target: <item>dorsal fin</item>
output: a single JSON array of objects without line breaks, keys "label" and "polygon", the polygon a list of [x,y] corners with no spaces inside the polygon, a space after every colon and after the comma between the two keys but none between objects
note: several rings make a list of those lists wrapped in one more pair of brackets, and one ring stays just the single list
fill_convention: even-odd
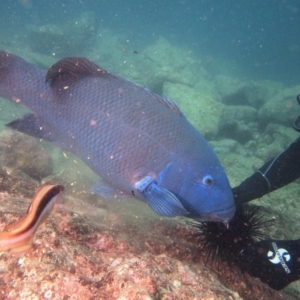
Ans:
[{"label": "dorsal fin", "polygon": [[163,98],[155,94],[156,97],[155,98],[156,100],[165,105],[173,111],[173,112],[182,117],[184,116],[180,109],[179,108],[176,102],[170,101],[167,97]]},{"label": "dorsal fin", "polygon": [[[52,86],[59,77],[65,85],[66,81],[71,80],[85,76],[106,76],[108,75],[115,79],[120,80],[127,83],[128,85],[136,87],[142,90],[147,93],[153,98],[157,101],[166,106],[179,116],[183,116],[183,115],[176,103],[169,100],[153,93],[146,89],[137,85],[126,79],[120,76],[111,73],[103,69],[95,63],[91,61],[86,58],[80,57],[67,57],[60,60],[51,67],[48,71],[46,75],[46,82],[49,81]],[[64,90],[60,88],[57,90],[60,92]]]},{"label": "dorsal fin", "polygon": [[57,78],[64,75],[68,75],[76,77],[81,76],[102,76],[108,74],[109,72],[103,69],[96,64],[85,58],[79,57],[68,57],[60,60],[51,67],[48,71],[46,75],[46,82],[50,81],[51,86]]}]

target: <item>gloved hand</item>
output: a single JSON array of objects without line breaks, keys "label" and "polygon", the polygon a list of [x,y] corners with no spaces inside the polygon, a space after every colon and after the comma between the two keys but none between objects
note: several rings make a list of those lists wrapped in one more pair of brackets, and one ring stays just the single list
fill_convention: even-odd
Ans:
[{"label": "gloved hand", "polygon": [[[262,166],[259,170],[245,180],[238,186],[233,189],[233,193],[237,204],[242,204],[261,197],[268,193],[269,193],[290,183],[300,177],[300,162],[299,158],[300,148],[300,138],[298,138],[284,151],[280,154],[275,157]],[[300,121],[298,121],[297,126],[300,126]]]},{"label": "gloved hand", "polygon": [[241,251],[239,255],[241,269],[252,276],[260,278],[262,282],[267,283],[272,288],[276,290],[281,290],[293,281],[300,279],[300,240],[265,240],[256,243]]},{"label": "gloved hand", "polygon": [[245,203],[261,197],[270,192],[270,189],[268,185],[268,181],[263,177],[261,173],[257,172],[256,172],[251,176],[249,177],[245,180],[238,186],[233,188],[232,191],[237,205],[238,204],[243,204]]}]

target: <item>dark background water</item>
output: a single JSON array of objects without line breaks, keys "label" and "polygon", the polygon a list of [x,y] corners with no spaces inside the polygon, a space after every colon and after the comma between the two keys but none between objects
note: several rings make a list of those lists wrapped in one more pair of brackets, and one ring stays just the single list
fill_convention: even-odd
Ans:
[{"label": "dark background water", "polygon": [[291,85],[299,83],[300,75],[300,0],[294,0],[195,0],[170,0],[154,1],[132,0],[79,0],[54,1],[44,0],[24,0],[14,1],[1,1],[0,6],[1,15],[0,24],[3,34],[10,35],[19,35],[26,34],[24,30],[26,24],[37,24],[42,25],[50,23],[58,24],[73,20],[84,11],[91,11],[95,13],[97,26],[104,26],[124,35],[139,47],[143,47],[156,41],[161,36],[167,39],[171,44],[183,46],[194,51],[200,57],[215,64],[223,64],[223,69],[227,69],[230,75],[242,75],[254,79],[266,79],[279,80]]}]

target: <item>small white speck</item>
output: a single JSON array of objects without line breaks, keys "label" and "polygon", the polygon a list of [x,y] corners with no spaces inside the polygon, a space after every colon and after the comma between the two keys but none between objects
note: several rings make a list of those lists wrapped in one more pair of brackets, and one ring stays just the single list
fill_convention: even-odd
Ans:
[{"label": "small white speck", "polygon": [[52,298],[52,292],[53,291],[49,290],[48,291],[44,293],[44,297],[48,299]]},{"label": "small white speck", "polygon": [[23,265],[24,261],[25,263],[25,258],[23,257],[19,259],[18,262],[19,265]]}]

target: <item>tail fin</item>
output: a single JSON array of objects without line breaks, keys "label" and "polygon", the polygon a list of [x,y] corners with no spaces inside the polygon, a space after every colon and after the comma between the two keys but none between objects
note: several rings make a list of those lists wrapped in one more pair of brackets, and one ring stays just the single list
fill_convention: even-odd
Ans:
[{"label": "tail fin", "polygon": [[16,102],[23,102],[26,106],[31,99],[38,96],[41,92],[44,85],[45,72],[37,68],[33,65],[27,62],[21,58],[15,55],[5,51],[0,50],[0,97],[6,98]]}]

